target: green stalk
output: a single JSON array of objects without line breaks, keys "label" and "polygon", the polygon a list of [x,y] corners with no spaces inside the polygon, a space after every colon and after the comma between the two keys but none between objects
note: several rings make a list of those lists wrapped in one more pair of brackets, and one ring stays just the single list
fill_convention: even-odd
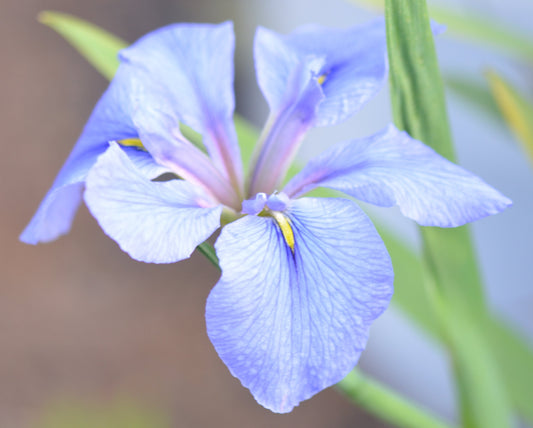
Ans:
[{"label": "green stalk", "polygon": [[347,377],[337,384],[338,388],[352,401],[369,412],[390,423],[398,427],[411,428],[450,428],[452,426],[438,420],[421,408],[411,403],[405,399],[376,381],[369,378],[356,369],[349,373]]},{"label": "green stalk", "polygon": [[[505,390],[491,349],[488,345],[485,330],[490,320],[484,299],[482,285],[474,250],[467,227],[448,229],[426,227],[421,229],[424,246],[425,267],[428,275],[425,284],[441,336],[450,353],[455,374],[463,426],[478,428],[504,428],[509,426],[510,411]],[[447,116],[443,85],[439,69],[425,0],[386,0],[386,18],[388,53],[390,66],[391,98],[395,123],[398,128],[405,130],[413,137],[426,143],[443,156],[453,161],[455,157]]]},{"label": "green stalk", "polygon": [[216,268],[220,270],[219,261],[217,256],[215,250],[212,245],[207,242],[204,242],[198,246],[197,247],[197,248]]}]

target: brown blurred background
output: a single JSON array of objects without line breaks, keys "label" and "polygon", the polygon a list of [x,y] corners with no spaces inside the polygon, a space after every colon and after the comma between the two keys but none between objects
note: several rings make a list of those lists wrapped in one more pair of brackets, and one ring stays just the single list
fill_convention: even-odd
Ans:
[{"label": "brown blurred background", "polygon": [[[70,403],[99,407],[113,406],[116,402],[130,402],[168,418],[174,427],[298,427],[382,427],[386,425],[352,406],[332,388],[302,404],[289,415],[280,416],[263,409],[229,372],[217,356],[205,333],[204,310],[205,298],[219,276],[215,269],[199,255],[175,265],[150,265],[133,261],[106,237],[84,207],[80,211],[69,235],[50,244],[33,247],[18,242],[18,236],[31,217],[65,159],[95,103],[106,86],[107,82],[59,36],[36,21],[37,14],[44,9],[68,12],[95,23],[129,41],[133,41],[150,30],[174,21],[236,21],[238,52],[237,84],[245,86],[254,81],[251,47],[255,23],[245,19],[245,7],[254,2],[191,0],[93,0],[85,2],[70,0],[3,0],[0,4],[0,83],[2,90],[0,117],[2,134],[1,181],[2,214],[0,226],[1,251],[0,326],[0,428],[42,428],[51,409]],[[238,108],[247,116],[247,101],[238,99]]]}]

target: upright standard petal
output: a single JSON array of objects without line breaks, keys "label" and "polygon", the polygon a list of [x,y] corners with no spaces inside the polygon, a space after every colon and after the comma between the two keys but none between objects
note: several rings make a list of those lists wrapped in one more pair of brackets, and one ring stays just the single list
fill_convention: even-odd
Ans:
[{"label": "upright standard petal", "polygon": [[[208,297],[206,311],[207,332],[219,355],[231,371],[252,393],[259,403],[275,412],[288,412],[300,402],[342,379],[355,365],[367,341],[369,326],[387,307],[393,291],[393,274],[390,259],[382,241],[370,221],[354,202],[343,199],[321,199],[306,198],[292,202],[288,210],[273,217],[247,216],[225,227],[215,244],[223,275]],[[292,245],[287,239],[286,227],[290,228],[294,237]],[[283,215],[284,224],[276,218]]]},{"label": "upright standard petal", "polygon": [[283,100],[286,86],[291,74],[298,64],[310,57],[322,58],[323,62],[314,77],[323,89],[325,97],[318,109],[317,126],[333,125],[348,118],[361,108],[364,103],[377,93],[385,82],[387,70],[385,26],[382,18],[363,26],[358,26],[347,29],[335,29],[312,25],[302,27],[287,35],[281,35],[265,30],[258,31],[254,51],[258,81],[262,91],[272,109],[284,104]]},{"label": "upright standard petal", "polygon": [[272,193],[281,182],[306,132],[315,125],[317,109],[324,97],[322,90],[317,80],[325,59],[319,56],[308,55],[301,58],[297,51],[286,45],[278,35],[263,28],[258,28],[255,39],[255,54],[257,79],[271,110],[270,115],[254,153],[248,191],[248,197],[261,192]]},{"label": "upright standard petal", "polygon": [[425,145],[391,125],[382,131],[368,138],[349,141],[335,145],[308,163],[305,168],[288,183],[283,191],[293,198],[317,187],[326,187],[341,191],[357,199],[380,206],[387,207],[398,205],[403,214],[424,226],[455,227],[500,212],[511,204],[510,200],[488,185],[475,175],[450,162]]},{"label": "upright standard petal", "polygon": [[22,241],[31,244],[51,241],[68,232],[82,197],[83,183],[87,174],[99,155],[107,149],[109,141],[136,137],[137,133],[131,121],[130,114],[130,94],[132,71],[128,66],[120,66],[116,76],[95,107],[82,133],[68,158],[39,207],[36,213],[20,237]]},{"label": "upright standard petal", "polygon": [[234,101],[233,86],[234,71],[233,66],[234,37],[232,24],[228,22],[219,25],[207,24],[176,24],[165,27],[148,34],[130,47],[120,52],[121,60],[143,69],[152,77],[151,82],[156,82],[165,89],[165,97],[169,99],[175,115],[184,123],[202,134],[204,144],[218,168],[238,189],[242,184],[242,169],[239,149],[233,122]]},{"label": "upright standard petal", "polygon": [[174,180],[166,182],[152,182],[143,175],[117,144],[112,143],[110,148],[99,158],[87,177],[85,196],[86,203],[106,234],[116,241],[125,252],[135,259],[143,262],[172,263],[189,257],[196,247],[207,239],[220,225],[221,207],[216,205],[197,187],[183,180]]},{"label": "upright standard petal", "polygon": [[131,95],[134,100],[133,122],[138,130],[143,145],[158,162],[171,170],[181,177],[200,186],[207,192],[211,194],[220,202],[239,211],[241,206],[239,195],[236,188],[232,186],[230,180],[216,167],[208,156],[184,137],[181,133],[179,128],[180,122],[171,100],[167,95],[166,87],[151,81],[149,87],[142,85],[135,87]]}]

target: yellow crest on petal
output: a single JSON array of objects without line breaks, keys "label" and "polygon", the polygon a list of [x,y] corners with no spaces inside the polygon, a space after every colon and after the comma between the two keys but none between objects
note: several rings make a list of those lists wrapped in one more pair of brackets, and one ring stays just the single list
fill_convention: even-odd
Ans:
[{"label": "yellow crest on petal", "polygon": [[286,243],[289,247],[294,254],[295,241],[293,230],[289,219],[282,213],[278,211],[271,211],[270,214],[274,219],[279,227],[281,231]]},{"label": "yellow crest on petal", "polygon": [[120,145],[128,147],[136,147],[140,149],[145,150],[145,149],[140,139],[136,138],[132,138],[128,139],[124,139],[116,141],[120,144]]}]

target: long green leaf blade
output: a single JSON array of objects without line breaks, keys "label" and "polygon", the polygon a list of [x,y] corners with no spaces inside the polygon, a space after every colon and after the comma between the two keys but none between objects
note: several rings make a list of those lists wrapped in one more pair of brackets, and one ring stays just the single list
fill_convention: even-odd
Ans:
[{"label": "long green leaf blade", "polygon": [[[429,10],[431,18],[442,24],[446,24],[449,34],[464,39],[480,43],[533,64],[533,44],[528,37],[516,31],[505,27],[496,21],[488,18],[484,18],[471,14],[467,15],[459,13],[449,9],[436,6],[429,6]],[[350,0],[356,4],[377,11],[383,11],[385,0]]]},{"label": "long green leaf blade", "polygon": [[407,428],[451,428],[451,425],[436,419],[421,408],[411,403],[374,380],[367,377],[356,369],[349,373],[337,386],[348,397],[362,407],[386,421],[398,427]]},{"label": "long green leaf blade", "polygon": [[[467,227],[448,230],[433,228],[422,228],[426,265],[431,277],[426,280],[426,286],[445,341],[450,351],[455,371],[463,425],[469,427],[487,428],[492,427],[502,428],[509,426],[510,413],[498,371],[484,334],[487,316],[476,260]],[[393,112],[396,125],[433,148],[442,155],[451,160],[455,159],[447,117],[443,86],[433,42],[425,0],[412,0],[405,2],[386,0],[386,21],[388,50],[391,73],[391,92]]]},{"label": "long green leaf blade", "polygon": [[111,79],[114,75],[118,67],[119,63],[117,56],[119,50],[127,46],[126,42],[92,24],[73,16],[67,14],[56,12],[46,11],[39,14],[39,21],[53,29],[66,39],[74,47],[107,79]]}]

